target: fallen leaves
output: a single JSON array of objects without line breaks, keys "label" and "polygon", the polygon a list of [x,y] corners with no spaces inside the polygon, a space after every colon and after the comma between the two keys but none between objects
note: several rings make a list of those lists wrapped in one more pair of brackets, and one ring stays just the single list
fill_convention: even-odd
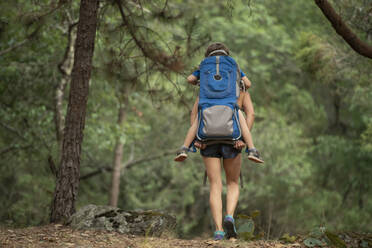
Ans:
[{"label": "fallen leaves", "polygon": [[51,248],[81,247],[98,248],[148,248],[174,248],[178,247],[187,248],[249,248],[276,248],[299,247],[294,244],[284,245],[277,241],[255,241],[247,242],[239,240],[228,241],[230,240],[217,241],[201,239],[191,240],[168,238],[142,237],[130,235],[123,235],[115,232],[97,231],[82,231],[74,230],[65,226],[57,224],[44,226],[19,229],[0,229],[0,247],[9,248],[23,247],[28,248]]},{"label": "fallen leaves", "polygon": [[137,247],[128,237],[115,233],[111,233],[95,231],[80,231],[74,230],[59,224],[54,225],[50,225],[38,227],[34,227],[19,229],[0,229],[0,247],[50,247],[56,248],[69,247],[130,247],[134,248]]}]

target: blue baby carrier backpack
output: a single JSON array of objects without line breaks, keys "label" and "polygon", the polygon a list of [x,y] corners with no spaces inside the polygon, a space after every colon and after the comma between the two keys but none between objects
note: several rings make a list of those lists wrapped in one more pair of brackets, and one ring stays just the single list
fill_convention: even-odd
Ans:
[{"label": "blue baby carrier backpack", "polygon": [[[206,144],[223,143],[232,144],[241,138],[241,128],[240,128],[237,102],[240,92],[241,73],[238,65],[232,57],[228,56],[224,50],[216,50],[203,60],[200,65],[200,86],[198,112],[198,124],[197,139]],[[218,51],[226,54],[226,56],[210,56]]]}]

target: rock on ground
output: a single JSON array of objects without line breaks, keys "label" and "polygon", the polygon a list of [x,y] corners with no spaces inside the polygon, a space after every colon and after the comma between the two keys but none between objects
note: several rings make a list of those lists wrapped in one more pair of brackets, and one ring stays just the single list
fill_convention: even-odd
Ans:
[{"label": "rock on ground", "polygon": [[154,236],[158,237],[165,233],[170,233],[175,229],[176,223],[176,218],[168,213],[149,210],[150,211],[125,211],[121,209],[109,206],[87,205],[78,210],[69,220],[69,225],[73,228],[81,230],[88,230],[115,231],[122,234],[140,235],[149,236]]}]

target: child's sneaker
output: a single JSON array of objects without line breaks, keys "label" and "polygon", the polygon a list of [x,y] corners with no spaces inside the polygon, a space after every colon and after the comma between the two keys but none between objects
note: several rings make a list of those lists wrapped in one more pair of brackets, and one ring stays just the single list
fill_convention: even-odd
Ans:
[{"label": "child's sneaker", "polygon": [[186,147],[182,146],[177,152],[177,154],[174,160],[174,161],[181,162],[188,158],[187,152],[190,150]]},{"label": "child's sneaker", "polygon": [[236,231],[234,218],[230,215],[226,215],[223,222],[223,225],[226,232],[226,238],[228,239],[233,238],[237,238],[237,233]]},{"label": "child's sneaker", "polygon": [[213,237],[214,240],[216,241],[224,239],[225,233],[226,232],[220,231],[215,231]]},{"label": "child's sneaker", "polygon": [[248,156],[248,160],[249,159],[257,163],[264,163],[263,159],[261,158],[259,153],[257,149],[255,148],[250,148],[252,149],[247,149]]}]

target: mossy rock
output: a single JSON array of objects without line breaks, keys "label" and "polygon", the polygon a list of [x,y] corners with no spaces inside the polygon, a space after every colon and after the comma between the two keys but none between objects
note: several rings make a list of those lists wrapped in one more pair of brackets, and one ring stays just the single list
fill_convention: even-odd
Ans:
[{"label": "mossy rock", "polygon": [[165,233],[172,233],[176,225],[176,218],[170,214],[159,211],[154,211],[150,210],[144,211],[127,211],[117,208],[106,206],[87,205],[78,210],[70,219],[69,222],[70,226],[77,229],[89,229],[98,230],[115,231],[124,234],[129,234],[149,236],[161,236]]}]

